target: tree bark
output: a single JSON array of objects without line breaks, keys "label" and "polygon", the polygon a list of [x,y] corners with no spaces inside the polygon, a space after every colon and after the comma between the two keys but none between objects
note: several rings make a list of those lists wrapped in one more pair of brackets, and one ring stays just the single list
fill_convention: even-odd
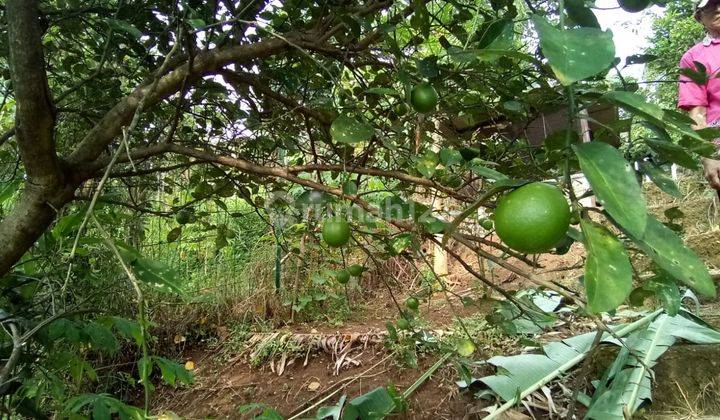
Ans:
[{"label": "tree bark", "polygon": [[55,111],[51,98],[46,75],[42,41],[42,31],[37,1],[19,0],[7,0],[7,14],[11,77],[16,101],[15,132],[18,145],[29,183],[44,186],[54,185],[60,181],[62,173],[56,152],[54,139]]}]

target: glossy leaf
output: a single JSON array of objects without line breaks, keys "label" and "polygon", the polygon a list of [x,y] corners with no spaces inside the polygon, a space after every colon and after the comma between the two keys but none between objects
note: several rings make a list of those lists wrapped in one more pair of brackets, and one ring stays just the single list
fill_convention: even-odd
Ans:
[{"label": "glossy leaf", "polygon": [[573,146],[583,172],[588,180],[598,200],[610,216],[620,225],[632,234],[639,237],[643,235],[648,218],[645,199],[635,176],[634,171],[618,150],[608,144],[601,142],[591,142]]},{"label": "glossy leaf", "polygon": [[333,140],[337,142],[350,144],[369,140],[373,137],[374,133],[373,127],[352,117],[345,115],[341,115],[332,122],[330,129],[330,134]]},{"label": "glossy leaf", "polygon": [[715,296],[716,292],[714,283],[705,265],[692,250],[688,248],[676,234],[652,216],[648,216],[646,232],[639,238],[631,233],[633,240],[658,266],[699,293],[706,296]]},{"label": "glossy leaf", "polygon": [[679,190],[677,185],[674,180],[666,175],[661,169],[650,163],[646,162],[640,162],[640,170],[644,173],[664,192],[674,197],[681,198],[682,194]]},{"label": "glossy leaf", "polygon": [[604,31],[594,28],[586,28],[563,30],[554,27],[545,19],[535,15],[532,20],[539,35],[541,48],[556,76],[562,84],[567,86],[577,81],[591,77],[607,69],[615,58],[615,49],[612,32]]},{"label": "glossy leaf", "polygon": [[351,400],[347,404],[343,418],[354,419],[379,419],[384,418],[394,410],[396,405],[394,400],[386,388],[379,387],[365,394]]},{"label": "glossy leaf", "polygon": [[661,127],[671,128],[680,133],[699,140],[704,139],[689,126],[694,123],[683,115],[670,110],[665,110],[654,104],[646,102],[644,97],[635,93],[623,91],[613,91],[605,94],[601,99],[606,102],[621,106],[627,111],[635,115],[640,116],[648,120]]},{"label": "glossy leaf", "polygon": [[643,288],[654,293],[658,299],[659,299],[668,315],[673,316],[677,315],[680,309],[681,303],[681,296],[677,285],[667,274],[663,273],[654,277],[647,281]]},{"label": "glossy leaf", "polygon": [[587,297],[587,309],[593,313],[606,312],[616,309],[628,296],[632,289],[632,280],[633,272],[628,255],[623,246],[613,234],[604,227],[586,219],[581,219],[581,225],[587,252],[584,281]]},{"label": "glossy leaf", "polygon": [[699,169],[699,162],[681,146],[671,142],[654,139],[645,139],[645,141],[651,149],[652,148],[662,158],[670,162],[675,163],[686,168],[693,170]]},{"label": "glossy leaf", "polygon": [[579,26],[591,28],[600,28],[599,22],[591,9],[586,6],[585,5],[583,0],[567,0],[565,3],[565,10],[568,16]]},{"label": "glossy leaf", "polygon": [[0,204],[10,199],[18,190],[22,183],[22,180],[18,179],[5,184],[0,184]]}]

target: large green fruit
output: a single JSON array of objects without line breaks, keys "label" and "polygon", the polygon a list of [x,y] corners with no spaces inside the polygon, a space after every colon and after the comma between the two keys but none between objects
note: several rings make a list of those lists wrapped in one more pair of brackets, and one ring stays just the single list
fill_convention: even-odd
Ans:
[{"label": "large green fruit", "polygon": [[417,85],[412,89],[410,97],[412,107],[418,112],[425,113],[435,110],[438,102],[438,95],[435,89],[429,83],[422,83]]},{"label": "large green fruit", "polygon": [[414,297],[410,297],[406,299],[405,304],[408,308],[414,311],[416,311],[419,307],[419,300]]},{"label": "large green fruit", "polygon": [[501,198],[494,213],[494,222],[496,233],[509,247],[524,253],[540,253],[549,251],[559,242],[563,240],[568,229],[570,220],[570,209],[567,201],[561,190],[556,187],[537,182],[522,186]]},{"label": "large green fruit", "polygon": [[347,284],[350,279],[350,273],[346,270],[338,270],[335,276],[337,281],[341,284]]},{"label": "large green fruit", "polygon": [[350,236],[350,228],[349,224],[346,220],[336,217],[328,219],[323,222],[322,235],[323,240],[329,245],[335,247],[340,247],[348,243]]},{"label": "large green fruit", "polygon": [[398,329],[405,330],[410,329],[410,325],[408,321],[406,319],[402,318],[401,318],[397,320],[397,325]]},{"label": "large green fruit", "polygon": [[650,0],[618,0],[618,3],[623,10],[633,13],[642,11],[650,5]]},{"label": "large green fruit", "polygon": [[363,266],[356,264],[354,264],[347,267],[348,272],[352,275],[352,276],[357,277],[361,275],[364,270]]}]

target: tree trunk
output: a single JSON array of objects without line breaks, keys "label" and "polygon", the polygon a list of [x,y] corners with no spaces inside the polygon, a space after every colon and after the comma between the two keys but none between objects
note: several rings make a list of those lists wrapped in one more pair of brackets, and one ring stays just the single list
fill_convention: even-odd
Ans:
[{"label": "tree trunk", "polygon": [[56,212],[73,199],[74,188],[68,185],[53,189],[47,188],[39,188],[28,183],[14,206],[8,214],[0,223],[0,277],[8,273],[13,266],[35,243],[48,228],[56,218]]}]

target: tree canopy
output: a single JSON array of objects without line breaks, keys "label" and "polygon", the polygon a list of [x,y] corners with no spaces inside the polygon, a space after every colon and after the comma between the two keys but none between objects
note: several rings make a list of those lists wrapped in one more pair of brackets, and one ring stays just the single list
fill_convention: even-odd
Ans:
[{"label": "tree canopy", "polygon": [[[654,261],[653,270],[677,292],[677,284],[714,297],[716,289],[703,262],[666,226],[649,215],[632,164],[608,142],[629,136],[647,145],[657,159],[640,168],[671,195],[678,189],[662,172],[668,162],[697,170],[699,155],[711,155],[714,130],[694,131],[687,116],[648,101],[636,85],[619,78],[612,33],[600,29],[589,2],[410,0],[343,1],[181,0],[175,2],[122,0],[8,0],[0,9],[0,73],[2,80],[0,116],[0,265],[7,362],[0,374],[0,393],[21,396],[12,408],[36,413],[59,410],[61,375],[53,369],[54,380],[37,376],[55,348],[116,350],[115,334],[135,342],[143,353],[138,370],[147,395],[153,366],[174,380],[185,375],[173,362],[148,353],[145,293],[159,289],[178,291],[183,286],[171,262],[154,259],[141,247],[153,219],[173,224],[157,243],[172,244],[193,226],[212,237],[213,252],[220,252],[237,233],[223,223],[214,223],[204,206],[213,206],[231,217],[239,217],[238,200],[278,237],[320,236],[320,219],[339,214],[351,223],[349,245],[375,261],[415,249],[424,241],[442,247],[471,273],[511,301],[513,296],[475,270],[447,245],[452,240],[522,277],[581,303],[592,314],[613,310],[628,298],[636,279],[625,248],[640,249]],[[584,285],[568,291],[506,261],[508,255],[532,265],[532,258],[466,229],[482,208],[493,209],[500,194],[533,181],[550,181],[564,189],[579,227],[571,227],[566,240],[583,242],[588,252]],[[657,28],[652,54],[663,55],[652,73],[675,80],[678,55],[698,30],[686,19],[670,24],[685,8],[672,3]],[[608,228],[591,219],[570,185],[570,175],[582,171],[588,179]],[[582,142],[577,123],[597,104],[623,110],[620,118],[594,126],[592,142]],[[563,129],[547,133],[541,146],[528,142],[525,129],[534,119],[558,112],[564,116]],[[128,309],[97,306],[113,293],[137,295],[137,321],[117,317]],[[420,113],[411,105],[412,88],[425,83],[437,92],[438,104]],[[72,376],[78,381],[93,368],[74,358]],[[291,242],[282,242],[277,255],[300,251]],[[455,204],[454,214],[435,204],[442,199]],[[111,397],[93,396],[122,413]],[[666,107],[671,93],[660,90]],[[74,406],[83,407],[92,401],[79,399]]]}]

